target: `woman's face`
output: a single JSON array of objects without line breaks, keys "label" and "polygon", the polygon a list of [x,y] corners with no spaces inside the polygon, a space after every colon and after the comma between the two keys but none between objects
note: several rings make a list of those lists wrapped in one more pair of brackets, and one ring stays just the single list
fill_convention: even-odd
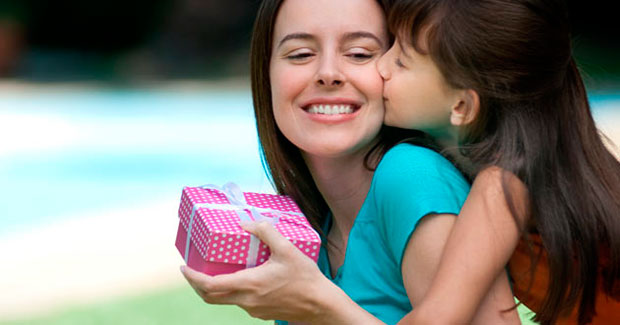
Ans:
[{"label": "woman's face", "polygon": [[388,39],[383,11],[375,0],[285,0],[280,9],[274,28],[274,40],[270,62],[270,77],[274,115],[277,125],[283,134],[306,154],[335,157],[354,152],[369,146],[378,133],[383,121],[384,112],[382,96],[383,82],[376,69],[376,62],[388,46]]}]

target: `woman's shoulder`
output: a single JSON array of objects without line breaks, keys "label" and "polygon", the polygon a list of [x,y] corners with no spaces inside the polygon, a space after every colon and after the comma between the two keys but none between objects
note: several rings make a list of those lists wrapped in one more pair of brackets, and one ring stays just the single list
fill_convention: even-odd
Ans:
[{"label": "woman's shoulder", "polygon": [[428,160],[448,160],[437,152],[429,148],[418,145],[407,143],[399,143],[388,150],[385,154],[380,164],[386,161],[405,159]]},{"label": "woman's shoulder", "polygon": [[405,205],[419,205],[421,200],[430,200],[435,201],[439,198],[445,201],[449,197],[460,206],[467,196],[470,187],[469,183],[460,171],[448,160],[440,154],[428,148],[409,144],[399,144],[389,150],[378,165],[373,178],[372,192],[380,204]]},{"label": "woman's shoulder", "polygon": [[439,153],[429,148],[406,143],[401,143],[388,150],[377,167],[376,173],[383,177],[396,177],[401,179],[414,178],[418,180],[429,178],[449,179],[453,181],[468,183],[462,173],[446,158]]},{"label": "woman's shoulder", "polygon": [[469,192],[469,184],[461,173],[442,155],[428,148],[409,144],[399,144],[390,149],[385,155],[376,170],[371,188],[374,207],[376,212],[373,219],[379,228],[386,246],[396,260],[402,261],[402,255],[410,237],[421,219],[431,214],[458,214]]}]

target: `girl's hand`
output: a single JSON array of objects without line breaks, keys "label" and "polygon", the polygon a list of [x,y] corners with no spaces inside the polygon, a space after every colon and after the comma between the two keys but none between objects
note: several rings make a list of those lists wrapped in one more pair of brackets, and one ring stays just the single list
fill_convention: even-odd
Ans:
[{"label": "girl's hand", "polygon": [[204,301],[211,304],[231,304],[238,305],[252,316],[263,319],[274,319],[309,322],[322,322],[329,313],[327,309],[334,308],[329,305],[334,291],[340,290],[322,274],[315,263],[301,252],[269,224],[265,222],[242,224],[245,230],[255,235],[270,247],[271,255],[268,261],[259,266],[229,274],[210,276],[196,271],[186,266],[181,266],[181,271],[189,283]]}]

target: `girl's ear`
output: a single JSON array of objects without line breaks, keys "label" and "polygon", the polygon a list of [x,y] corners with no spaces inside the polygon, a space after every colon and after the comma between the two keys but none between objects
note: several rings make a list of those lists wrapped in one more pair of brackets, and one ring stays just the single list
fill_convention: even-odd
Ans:
[{"label": "girl's ear", "polygon": [[459,126],[466,125],[472,122],[477,116],[479,112],[480,108],[480,104],[479,97],[476,91],[472,89],[465,89],[459,91],[456,104],[452,107],[451,112],[450,120],[451,124],[455,126]]}]

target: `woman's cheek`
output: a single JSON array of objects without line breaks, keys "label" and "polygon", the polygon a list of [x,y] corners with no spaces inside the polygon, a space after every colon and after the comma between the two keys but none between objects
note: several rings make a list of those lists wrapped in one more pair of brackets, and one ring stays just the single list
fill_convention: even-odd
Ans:
[{"label": "woman's cheek", "polygon": [[374,61],[363,66],[363,69],[358,67],[349,71],[350,74],[349,81],[355,84],[358,89],[364,93],[370,102],[377,100],[382,102],[383,98],[383,80],[377,70]]}]

